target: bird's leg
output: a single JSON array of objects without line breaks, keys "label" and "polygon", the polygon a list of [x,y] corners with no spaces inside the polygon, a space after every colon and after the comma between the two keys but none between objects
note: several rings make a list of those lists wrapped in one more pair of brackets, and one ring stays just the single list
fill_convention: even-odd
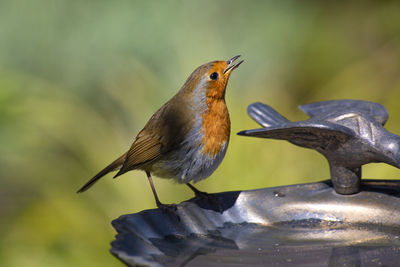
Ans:
[{"label": "bird's leg", "polygon": [[192,185],[188,183],[186,185],[194,192],[196,197],[198,196],[203,197],[207,197],[209,194],[205,192],[203,192],[199,190]]},{"label": "bird's leg", "polygon": [[186,184],[195,194],[195,196],[205,200],[209,202],[215,206],[220,213],[224,212],[223,211],[223,208],[220,202],[216,196],[207,193],[199,190],[192,185],[188,183]]},{"label": "bird's leg", "polygon": [[171,211],[175,213],[176,213],[177,206],[174,204],[164,204],[160,202],[157,194],[153,183],[152,178],[149,172],[146,171],[146,176],[147,174],[148,180],[149,182],[155,199],[157,207],[162,210],[165,211]]}]

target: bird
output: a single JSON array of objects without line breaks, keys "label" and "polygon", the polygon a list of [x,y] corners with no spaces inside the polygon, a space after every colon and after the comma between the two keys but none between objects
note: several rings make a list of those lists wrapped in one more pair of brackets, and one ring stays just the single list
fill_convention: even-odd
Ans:
[{"label": "bird", "polygon": [[81,193],[87,190],[101,178],[112,171],[118,171],[114,178],[133,170],[141,170],[146,173],[157,207],[163,210],[176,210],[176,204],[164,204],[160,202],[153,183],[152,175],[161,178],[172,179],[181,184],[185,184],[198,196],[208,195],[194,187],[190,182],[197,182],[208,177],[215,171],[222,161],[226,153],[230,136],[230,119],[225,100],[225,93],[229,78],[233,70],[243,63],[243,59],[235,64],[240,55],[227,60],[217,60],[202,65],[195,69],[187,79],[181,88],[173,97],[154,113],[144,127],[137,135],[129,150],[99,172],[76,192]]},{"label": "bird", "polygon": [[328,160],[330,166],[331,178],[335,191],[340,194],[354,194],[359,192],[361,177],[361,166],[373,162],[383,162],[400,169],[400,136],[387,131],[383,126],[388,119],[388,113],[385,107],[378,103],[368,101],[343,99],[318,102],[299,106],[301,110],[311,117],[307,120],[292,122],[280,114],[271,107],[259,102],[248,105],[248,115],[265,128],[241,131],[239,135],[286,140],[296,145],[317,150]]}]

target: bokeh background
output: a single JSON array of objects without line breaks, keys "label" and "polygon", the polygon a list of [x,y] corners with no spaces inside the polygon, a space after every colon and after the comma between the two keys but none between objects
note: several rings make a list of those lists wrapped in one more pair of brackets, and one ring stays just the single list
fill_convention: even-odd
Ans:
[{"label": "bokeh background", "polygon": [[[155,207],[153,196],[144,172],[131,172],[114,181],[110,174],[85,194],[75,195],[76,190],[98,171],[126,150],[149,117],[178,90],[190,73],[199,65],[217,59],[227,59],[240,53],[246,61],[232,74],[226,97],[232,120],[232,134],[228,152],[220,168],[208,179],[197,184],[199,189],[209,192],[252,189],[323,180],[329,177],[328,165],[320,155],[282,141],[254,139],[236,136],[237,131],[258,127],[246,114],[247,105],[256,101],[268,103],[291,119],[305,119],[297,105],[318,101],[347,98],[368,100],[384,104],[391,115],[386,128],[400,134],[400,5],[398,1],[355,1],[351,3],[323,1],[106,1],[39,0],[35,1],[1,0],[0,6],[0,266],[123,266],[108,251],[115,234],[110,222],[121,215]],[[187,187],[157,178],[155,182],[161,201],[176,204],[193,196]],[[400,179],[400,170],[381,164],[370,164],[364,168],[364,177]]]}]

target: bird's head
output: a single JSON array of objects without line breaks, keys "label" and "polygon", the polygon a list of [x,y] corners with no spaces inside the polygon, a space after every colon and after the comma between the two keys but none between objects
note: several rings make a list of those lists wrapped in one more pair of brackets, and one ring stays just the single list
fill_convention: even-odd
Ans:
[{"label": "bird's head", "polygon": [[226,61],[213,61],[202,65],[195,70],[193,72],[189,77],[183,86],[181,90],[182,91],[194,93],[196,91],[200,91],[205,94],[206,97],[209,98],[224,99],[226,87],[231,73],[235,69],[243,62],[243,60],[236,63],[234,63],[240,56],[238,55]]}]

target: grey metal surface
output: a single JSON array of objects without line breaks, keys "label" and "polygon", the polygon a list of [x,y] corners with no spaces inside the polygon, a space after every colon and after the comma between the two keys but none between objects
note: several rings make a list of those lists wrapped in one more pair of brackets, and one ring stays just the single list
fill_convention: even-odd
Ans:
[{"label": "grey metal surface", "polygon": [[299,146],[316,150],[326,157],[329,163],[332,181],[336,192],[342,194],[353,194],[358,192],[360,187],[362,165],[374,162],[384,162],[400,169],[400,136],[396,135],[385,130],[383,126],[388,118],[388,113],[384,106],[372,102],[357,100],[334,100],[321,102],[300,106],[300,109],[310,116],[309,120],[294,122],[290,121],[281,115],[270,106],[260,103],[251,104],[248,108],[248,115],[265,128],[243,131],[237,134],[248,136],[286,140]]},{"label": "grey metal surface", "polygon": [[396,266],[400,261],[400,194],[399,187],[386,187],[383,182],[376,182],[376,186],[363,186],[360,193],[352,195],[340,195],[335,192],[329,182],[322,182],[246,191],[226,192],[212,195],[218,199],[223,209],[222,213],[217,211],[220,207],[215,207],[204,199],[195,199],[179,204],[177,210],[180,220],[174,214],[164,213],[159,210],[148,210],[135,214],[124,215],[112,222],[118,233],[110,251],[127,265],[174,266],[295,266],[303,265],[310,266]]}]

